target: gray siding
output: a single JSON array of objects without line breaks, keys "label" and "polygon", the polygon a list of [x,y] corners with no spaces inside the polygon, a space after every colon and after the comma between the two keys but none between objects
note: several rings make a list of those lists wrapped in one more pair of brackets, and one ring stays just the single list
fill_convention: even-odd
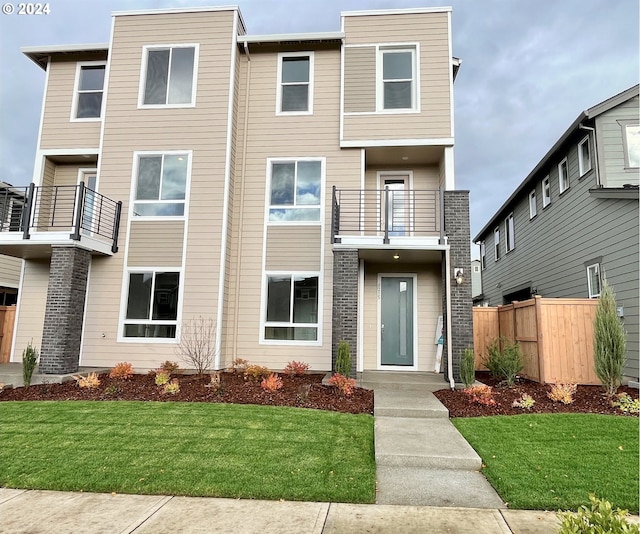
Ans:
[{"label": "gray siding", "polygon": [[[532,187],[525,189],[523,195],[512,209],[515,221],[515,249],[506,254],[504,220],[509,210],[499,216],[501,257],[496,263],[494,256],[493,225],[484,237],[486,248],[486,268],[482,273],[483,293],[492,306],[503,304],[503,296],[529,283],[544,297],[588,298],[586,265],[599,259],[605,275],[616,292],[619,306],[624,306],[624,321],[627,332],[627,362],[624,374],[638,378],[639,229],[638,200],[631,200],[595,198],[587,191],[596,186],[595,171],[591,171],[578,179],[577,143],[585,135],[582,131],[550,160],[548,168],[540,173],[536,181],[537,217],[529,219],[528,195]],[[557,164],[568,155],[570,186],[561,196],[559,192]],[[551,191],[551,204],[542,209],[541,182],[549,172]]]}]

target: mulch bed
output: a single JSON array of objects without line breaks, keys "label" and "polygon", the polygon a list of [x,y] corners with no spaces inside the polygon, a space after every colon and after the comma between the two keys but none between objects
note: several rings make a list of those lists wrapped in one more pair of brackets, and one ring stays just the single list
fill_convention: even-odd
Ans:
[{"label": "mulch bed", "polygon": [[[244,378],[242,374],[224,372],[221,377],[222,386],[218,393],[206,385],[210,383],[209,376],[183,375],[172,375],[179,380],[180,390],[177,394],[164,394],[161,387],[155,385],[155,374],[137,374],[127,380],[118,380],[109,378],[108,374],[99,375],[100,385],[95,389],[81,388],[73,381],[57,384],[33,385],[27,388],[21,387],[0,391],[0,401],[59,400],[108,400],[202,402],[269,405],[309,408],[356,414],[360,413],[373,414],[373,391],[356,388],[350,396],[341,395],[335,386],[322,386],[323,374],[308,374],[297,376],[280,375],[284,387],[271,393],[262,389],[259,381]],[[309,386],[308,398],[304,398],[300,393],[305,384]]]},{"label": "mulch bed", "polygon": [[[544,385],[524,379],[518,379],[513,387],[502,386],[487,372],[476,372],[476,380],[492,387],[495,405],[487,406],[470,402],[469,397],[460,390],[442,390],[435,392],[435,396],[448,408],[451,417],[472,417],[502,415],[513,415],[525,413],[585,413],[638,416],[638,414],[625,414],[617,408],[612,406],[604,394],[602,386],[590,386],[578,385],[573,404],[565,404],[551,401],[546,395],[551,389],[551,385]],[[513,401],[520,398],[524,393],[529,394],[536,401],[532,409],[526,410],[512,406]],[[625,392],[637,400],[639,390],[623,386],[619,388],[618,393]]]}]

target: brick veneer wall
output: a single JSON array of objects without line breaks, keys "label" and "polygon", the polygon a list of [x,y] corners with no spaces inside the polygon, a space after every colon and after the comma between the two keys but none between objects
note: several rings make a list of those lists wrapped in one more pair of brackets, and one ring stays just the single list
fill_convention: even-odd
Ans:
[{"label": "brick veneer wall", "polygon": [[[445,272],[446,266],[443,260],[443,314],[445,333],[444,339],[443,362],[445,381],[448,374],[447,344],[446,327],[447,323],[446,288],[446,275],[451,279],[452,347],[452,363],[453,375],[456,382],[460,382],[460,362],[464,349],[468,347],[473,348],[473,329],[471,281],[470,234],[469,209],[469,191],[444,191],[444,218],[445,234],[448,238],[448,243],[450,247],[450,267],[449,272]],[[453,268],[464,268],[464,282],[458,286],[453,279]]]},{"label": "brick veneer wall", "polygon": [[88,272],[91,256],[88,251],[74,247],[53,247],[51,260],[47,298],[40,358],[39,371],[46,374],[62,374],[76,372],[78,368]]},{"label": "brick veneer wall", "polygon": [[332,369],[335,369],[339,341],[343,340],[349,342],[351,351],[351,373],[354,377],[356,372],[357,352],[358,283],[358,269],[359,263],[357,250],[333,250],[333,297],[332,320]]}]

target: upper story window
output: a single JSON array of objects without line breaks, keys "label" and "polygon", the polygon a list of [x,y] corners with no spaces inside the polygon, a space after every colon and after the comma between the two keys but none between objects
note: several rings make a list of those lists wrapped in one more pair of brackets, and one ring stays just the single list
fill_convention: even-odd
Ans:
[{"label": "upper story window", "polygon": [[187,107],[195,105],[196,78],[198,45],[172,45],[162,46],[144,47],[143,64],[143,72],[141,85],[140,106],[164,106]]},{"label": "upper story window", "polygon": [[380,48],[378,59],[378,78],[377,105],[378,111],[417,110],[417,75],[416,46],[399,46],[390,48]]},{"label": "upper story window", "polygon": [[313,110],[313,61],[314,57],[312,52],[299,52],[295,53],[278,54],[278,77],[277,114],[311,114]]},{"label": "upper story window", "polygon": [[587,266],[587,275],[589,298],[599,297],[601,292],[601,281],[600,264],[595,262],[594,264]]},{"label": "upper story window", "polygon": [[91,63],[79,63],[77,67],[74,100],[71,120],[90,120],[99,119],[101,115],[105,73],[105,62],[93,62]]},{"label": "upper story window", "polygon": [[623,127],[624,146],[625,160],[625,168],[630,169],[635,169],[640,168],[640,125],[636,124],[625,124]]},{"label": "upper story window", "polygon": [[515,248],[515,234],[514,219],[513,214],[509,214],[509,216],[505,220],[505,236],[506,252],[509,252]]},{"label": "upper story window", "polygon": [[578,155],[579,171],[579,175],[582,176],[591,170],[592,166],[591,159],[591,154],[589,141],[589,137],[587,135],[578,145]]},{"label": "upper story window", "polygon": [[320,222],[321,212],[321,197],[324,168],[323,161],[319,159],[304,160],[270,161],[269,220],[271,222]]},{"label": "upper story window", "polygon": [[551,203],[551,199],[550,182],[548,175],[542,182],[542,190],[543,208],[547,207]]},{"label": "upper story window", "polygon": [[566,157],[558,164],[558,174],[559,188],[559,192],[562,193],[569,188],[569,180],[568,165],[568,161]]},{"label": "upper story window", "polygon": [[481,268],[483,271],[486,267],[486,250],[485,243],[484,241],[480,243],[480,256]]},{"label": "upper story window", "polygon": [[529,213],[530,219],[533,219],[537,214],[537,202],[535,189],[529,193]]},{"label": "upper story window", "polygon": [[185,202],[188,179],[190,171],[190,153],[166,153],[162,154],[138,154],[134,196],[133,203],[133,216],[152,217],[180,217],[185,215]]},{"label": "upper story window", "polygon": [[495,261],[498,261],[500,257],[500,231],[499,227],[498,227],[494,229],[494,253]]}]

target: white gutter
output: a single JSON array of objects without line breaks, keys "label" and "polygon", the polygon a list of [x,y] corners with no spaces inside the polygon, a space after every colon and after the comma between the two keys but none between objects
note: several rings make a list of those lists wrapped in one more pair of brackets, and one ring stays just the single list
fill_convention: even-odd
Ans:
[{"label": "white gutter", "polygon": [[452,390],[455,388],[455,383],[452,372],[452,342],[451,319],[451,282],[450,249],[448,245],[445,251],[445,276],[446,298],[446,313],[447,351],[447,371],[449,383]]}]

